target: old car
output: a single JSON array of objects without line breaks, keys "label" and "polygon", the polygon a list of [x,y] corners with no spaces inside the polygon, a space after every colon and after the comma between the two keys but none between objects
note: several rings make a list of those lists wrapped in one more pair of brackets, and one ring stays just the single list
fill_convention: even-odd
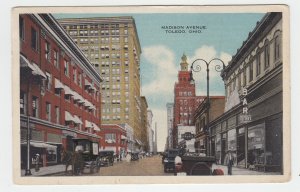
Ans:
[{"label": "old car", "polygon": [[104,150],[105,151],[101,151],[99,152],[100,160],[100,165],[103,166],[113,166],[114,162],[114,151]]},{"label": "old car", "polygon": [[100,166],[99,147],[99,143],[88,139],[84,139],[76,138],[77,139],[73,139],[74,147],[73,163],[74,165],[74,172],[85,172],[87,169],[90,173],[99,172],[100,170]]},{"label": "old car", "polygon": [[163,160],[164,164],[164,172],[175,171],[175,157],[180,153],[179,149],[169,149],[165,151]]},{"label": "old car", "polygon": [[139,160],[139,153],[137,152],[133,152],[131,155],[131,161],[135,161]]}]

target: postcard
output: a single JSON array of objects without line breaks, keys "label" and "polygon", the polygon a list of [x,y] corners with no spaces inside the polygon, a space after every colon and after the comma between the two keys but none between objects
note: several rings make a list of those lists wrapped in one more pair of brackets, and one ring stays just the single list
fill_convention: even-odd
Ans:
[{"label": "postcard", "polygon": [[290,93],[289,38],[289,8],[285,5],[237,5],[235,6],[132,6],[98,7],[17,7],[12,10],[13,32],[12,66],[13,70],[13,105],[15,110],[13,116],[14,182],[18,184],[118,184],[239,183],[288,182],[291,174],[290,127]]}]

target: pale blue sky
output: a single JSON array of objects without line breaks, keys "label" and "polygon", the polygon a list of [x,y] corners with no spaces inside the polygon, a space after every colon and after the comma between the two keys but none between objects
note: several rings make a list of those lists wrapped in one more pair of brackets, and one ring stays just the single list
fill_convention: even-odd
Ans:
[{"label": "pale blue sky", "polygon": [[[154,121],[158,122],[159,137],[159,149],[163,148],[167,131],[166,124],[166,102],[173,102],[174,96],[173,94],[174,84],[177,79],[177,75],[180,65],[181,57],[184,52],[188,56],[188,63],[192,63],[195,59],[200,58],[207,60],[217,57],[227,63],[241,46],[243,41],[247,39],[249,32],[253,30],[257,23],[265,15],[261,13],[189,13],[131,14],[118,14],[53,14],[57,18],[97,17],[124,16],[132,16],[135,21],[142,50],[141,59],[141,69],[142,95],[146,96],[149,108],[153,110],[154,116]],[[224,95],[224,84],[219,74],[212,69],[210,73],[210,95]],[[185,33],[167,33],[161,26],[206,26],[206,29],[201,31],[201,33],[188,33],[188,29]],[[196,91],[198,95],[206,95],[206,74],[204,69],[202,72],[194,75],[196,82]]]}]

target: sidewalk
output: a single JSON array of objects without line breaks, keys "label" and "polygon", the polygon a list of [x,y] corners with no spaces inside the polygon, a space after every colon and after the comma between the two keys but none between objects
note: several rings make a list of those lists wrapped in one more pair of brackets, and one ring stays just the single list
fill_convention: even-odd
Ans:
[{"label": "sidewalk", "polygon": [[[279,172],[266,172],[250,170],[245,168],[233,167],[232,168],[232,175],[281,175],[281,173]],[[217,169],[222,169],[224,173],[224,175],[228,175],[227,172],[228,174],[227,166],[222,165],[218,165],[214,164],[213,163],[212,170]]]},{"label": "sidewalk", "polygon": [[[31,169],[31,173],[32,175],[30,176],[45,176],[58,173],[63,173],[65,170],[65,165],[62,164],[56,165],[44,167],[40,167],[40,169],[37,173],[34,168]],[[25,176],[25,171],[23,168],[21,171],[21,176]],[[73,166],[69,166],[68,169],[68,171],[72,170],[71,167]]]}]

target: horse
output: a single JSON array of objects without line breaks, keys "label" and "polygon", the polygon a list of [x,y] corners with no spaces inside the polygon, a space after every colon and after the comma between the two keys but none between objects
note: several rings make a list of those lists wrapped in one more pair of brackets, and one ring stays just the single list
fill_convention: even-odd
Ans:
[{"label": "horse", "polygon": [[84,165],[84,161],[82,155],[82,153],[78,152],[72,152],[70,151],[62,150],[61,159],[63,163],[64,165],[65,163],[65,175],[67,175],[68,168],[71,164],[72,168],[72,175],[81,175],[83,172]]}]

